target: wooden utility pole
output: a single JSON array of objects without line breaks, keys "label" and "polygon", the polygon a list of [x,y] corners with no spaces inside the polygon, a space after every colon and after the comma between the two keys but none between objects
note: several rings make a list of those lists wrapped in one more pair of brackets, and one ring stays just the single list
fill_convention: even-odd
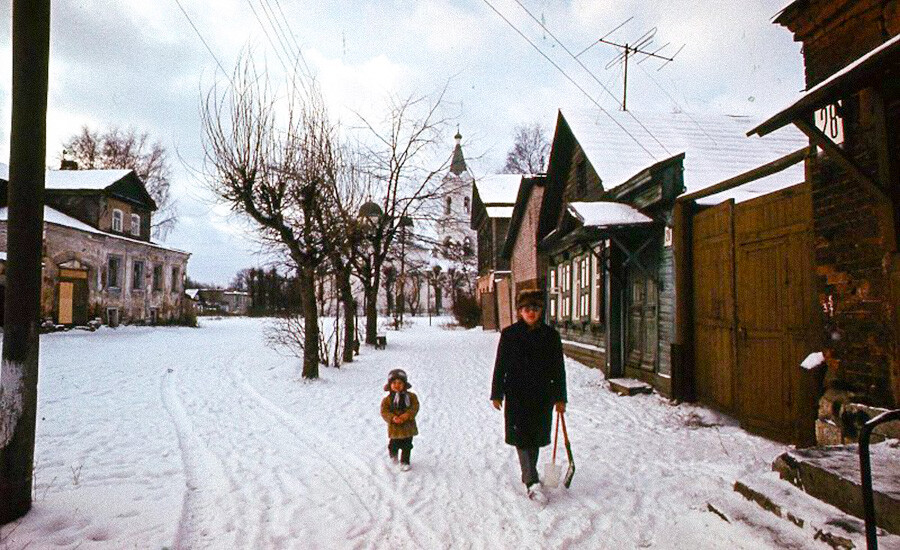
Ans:
[{"label": "wooden utility pole", "polygon": [[50,24],[50,0],[12,0],[12,103],[9,180],[7,195],[8,212],[7,233],[7,260],[0,396],[0,524],[8,523],[26,514],[31,508],[37,401],[42,244]]}]

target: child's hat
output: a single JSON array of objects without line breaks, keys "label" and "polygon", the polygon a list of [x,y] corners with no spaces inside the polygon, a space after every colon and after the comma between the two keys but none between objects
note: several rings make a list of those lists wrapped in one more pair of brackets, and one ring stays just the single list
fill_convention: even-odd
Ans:
[{"label": "child's hat", "polygon": [[390,391],[390,385],[393,380],[402,380],[405,385],[406,390],[412,386],[408,381],[407,375],[405,371],[401,369],[394,369],[389,372],[387,383],[384,389],[386,391]]}]

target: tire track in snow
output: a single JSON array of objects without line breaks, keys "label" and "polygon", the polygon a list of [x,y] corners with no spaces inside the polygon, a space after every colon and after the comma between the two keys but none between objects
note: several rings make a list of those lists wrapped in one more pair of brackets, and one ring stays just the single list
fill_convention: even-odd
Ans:
[{"label": "tire track in snow", "polygon": [[[176,532],[175,548],[214,548],[213,542],[209,537],[227,533],[235,533],[233,519],[224,517],[221,512],[221,499],[233,500],[232,494],[234,490],[233,484],[229,483],[231,491],[219,491],[215,480],[229,479],[224,472],[223,466],[210,451],[197,434],[177,392],[172,386],[172,372],[163,373],[160,383],[162,402],[175,427],[185,471],[186,489],[179,526]],[[236,548],[239,542],[233,535],[230,540]],[[214,544],[219,545],[220,541],[216,540]]]},{"label": "tire track in snow", "polygon": [[[382,502],[386,500],[403,509],[409,507],[397,490],[382,482],[383,474],[379,475],[366,463],[327,440],[310,433],[296,426],[298,420],[291,414],[262,394],[246,380],[244,376],[237,369],[229,368],[228,373],[236,385],[239,391],[254,398],[265,409],[298,441],[319,457],[338,477],[369,515],[370,523],[362,526],[347,535],[352,539],[366,534],[379,524],[389,526],[391,522],[384,522],[367,504],[365,499],[350,480],[333,462],[330,457],[341,457],[341,465],[351,467],[365,479],[371,480],[378,491],[372,501]],[[415,516],[410,515],[402,519],[413,524],[414,529],[407,529],[409,537],[421,548],[442,548],[446,546],[432,529]],[[388,528],[379,530],[379,535],[383,537]],[[429,540],[425,541],[419,540],[423,535]]]}]

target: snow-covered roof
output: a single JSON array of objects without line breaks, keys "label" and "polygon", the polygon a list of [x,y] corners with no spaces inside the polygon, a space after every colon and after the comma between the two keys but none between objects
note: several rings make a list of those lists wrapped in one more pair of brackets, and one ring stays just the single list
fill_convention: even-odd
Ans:
[{"label": "snow-covered roof", "polygon": [[[106,188],[128,175],[133,170],[123,169],[93,169],[89,170],[47,170],[45,174],[45,188],[59,190],[101,190]],[[9,166],[5,163],[0,163],[0,179],[9,181]]]},{"label": "snow-covered roof", "polygon": [[486,205],[513,205],[516,201],[516,199],[523,175],[519,174],[494,174],[475,179],[475,186],[478,191],[481,201]]},{"label": "snow-covered roof", "polygon": [[[137,243],[156,248],[188,254],[188,252],[146,241],[140,240],[105,232],[78,220],[51,207],[45,205],[44,210],[44,222],[66,227],[99,235],[103,235],[109,238]],[[0,222],[8,222],[8,207],[0,207]]]},{"label": "snow-covered roof", "polygon": [[488,218],[511,218],[514,208],[513,206],[490,206],[486,208]]},{"label": "snow-covered roof", "polygon": [[569,211],[580,220],[585,227],[604,227],[652,223],[653,220],[630,205],[622,203],[602,201],[594,202],[572,202],[567,205]]},{"label": "snow-covered roof", "polygon": [[784,128],[765,139],[750,139],[744,134],[753,121],[749,117],[726,115],[708,115],[679,113],[601,112],[596,109],[560,109],[562,115],[607,191],[624,183],[644,169],[656,163],[684,153],[684,182],[687,193],[695,192],[765,164],[808,145],[808,138],[794,128]]}]

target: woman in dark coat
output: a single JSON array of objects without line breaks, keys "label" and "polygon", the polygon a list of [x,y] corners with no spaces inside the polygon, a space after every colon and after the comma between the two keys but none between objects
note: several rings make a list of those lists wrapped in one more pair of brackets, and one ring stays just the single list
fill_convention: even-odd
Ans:
[{"label": "woman in dark coat", "polygon": [[564,363],[560,335],[555,329],[543,323],[543,293],[538,290],[521,291],[516,302],[519,320],[502,331],[498,347],[493,376],[491,399],[496,409],[504,408],[506,443],[516,447],[523,479],[529,498],[545,502],[546,498],[540,491],[537,464],[540,447],[549,445],[554,404],[558,413],[564,413],[567,399]]}]

